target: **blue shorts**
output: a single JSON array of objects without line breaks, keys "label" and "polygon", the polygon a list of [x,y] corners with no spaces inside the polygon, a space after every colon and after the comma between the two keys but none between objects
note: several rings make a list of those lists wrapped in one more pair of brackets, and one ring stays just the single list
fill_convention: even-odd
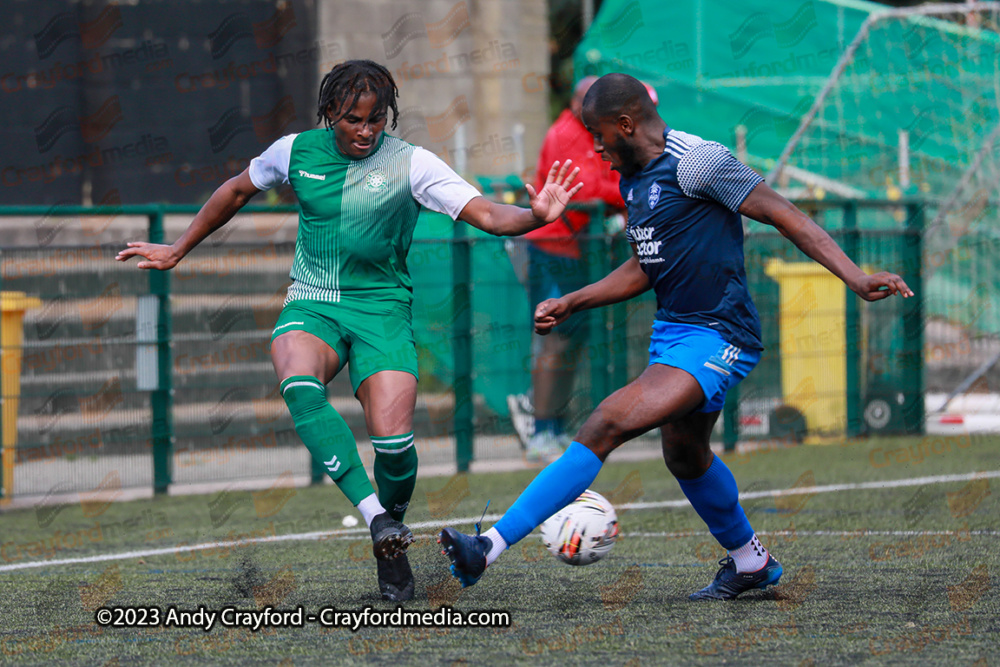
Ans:
[{"label": "blue shorts", "polygon": [[654,323],[649,350],[649,364],[661,364],[681,369],[692,375],[700,385],[705,395],[705,403],[696,411],[707,413],[722,410],[727,390],[744,379],[760,360],[761,351],[745,350],[728,343],[715,331],[705,327],[660,321]]}]

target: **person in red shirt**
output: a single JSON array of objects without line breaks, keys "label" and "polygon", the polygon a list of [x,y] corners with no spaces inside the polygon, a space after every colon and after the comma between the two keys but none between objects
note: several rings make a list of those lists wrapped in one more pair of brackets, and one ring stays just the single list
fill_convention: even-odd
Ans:
[{"label": "person in red shirt", "polygon": [[[545,337],[535,335],[532,347],[532,380],[533,400],[526,394],[510,395],[507,400],[513,423],[530,462],[548,462],[558,457],[570,441],[563,431],[565,414],[571,394],[576,362],[581,344],[587,338],[586,315],[570,317],[557,331]],[[567,210],[560,219],[525,235],[527,250],[527,279],[532,318],[536,306],[545,299],[558,298],[589,284],[586,261],[582,260],[579,237],[587,232],[590,221],[589,212]],[[584,185],[577,195],[578,202],[602,201],[615,211],[625,209],[618,183],[619,177],[594,149],[594,140],[580,119],[583,99],[597,77],[586,77],[577,84],[569,108],[563,111],[548,131],[543,142],[536,169],[536,188],[555,160],[570,159],[580,171],[577,180]]]}]

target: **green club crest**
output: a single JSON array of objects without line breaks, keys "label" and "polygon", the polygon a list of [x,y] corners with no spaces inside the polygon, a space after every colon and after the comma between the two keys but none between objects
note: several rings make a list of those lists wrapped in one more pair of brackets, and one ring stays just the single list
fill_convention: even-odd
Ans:
[{"label": "green club crest", "polygon": [[377,169],[367,173],[365,180],[365,187],[370,191],[379,191],[384,190],[387,186],[388,181],[386,175],[381,170]]}]

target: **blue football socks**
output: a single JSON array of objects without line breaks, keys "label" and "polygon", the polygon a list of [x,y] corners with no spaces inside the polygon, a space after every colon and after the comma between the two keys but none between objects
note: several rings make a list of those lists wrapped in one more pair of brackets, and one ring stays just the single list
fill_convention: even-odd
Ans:
[{"label": "blue football socks", "polygon": [[508,545],[513,545],[528,535],[537,526],[574,500],[590,486],[602,467],[602,462],[588,447],[574,441],[561,457],[542,470],[521,494],[510,508],[494,526]]},{"label": "blue football socks", "polygon": [[695,479],[677,479],[682,490],[698,514],[708,526],[711,533],[724,548],[731,551],[743,546],[755,535],[738,500],[738,488],[732,473],[719,457],[715,456],[712,463],[704,475]]}]

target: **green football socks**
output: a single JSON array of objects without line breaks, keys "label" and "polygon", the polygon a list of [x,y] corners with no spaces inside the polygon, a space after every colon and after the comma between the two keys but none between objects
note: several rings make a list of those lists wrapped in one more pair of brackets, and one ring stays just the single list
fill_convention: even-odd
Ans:
[{"label": "green football socks", "polygon": [[402,522],[414,489],[417,471],[417,455],[414,445],[413,431],[402,435],[370,438],[375,451],[374,476],[377,484],[379,501],[394,519]]},{"label": "green football socks", "polygon": [[[327,401],[325,385],[316,378],[311,376],[291,376],[280,383],[281,393],[291,413],[297,433],[315,460],[321,463],[329,475],[354,506],[374,492],[357,450],[356,442],[350,429],[344,419]],[[409,487],[412,493],[412,481]]]}]

